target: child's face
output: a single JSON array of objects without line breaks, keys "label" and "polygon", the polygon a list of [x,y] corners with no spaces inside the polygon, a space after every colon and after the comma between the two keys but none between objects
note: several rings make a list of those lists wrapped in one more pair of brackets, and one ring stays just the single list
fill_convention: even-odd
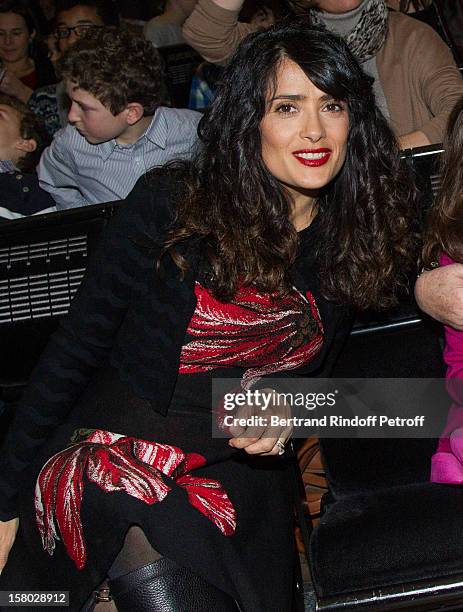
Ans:
[{"label": "child's face", "polygon": [[99,144],[123,136],[128,127],[125,110],[117,115],[113,115],[97,98],[87,91],[79,88],[76,84],[70,81],[66,81],[65,84],[67,93],[71,101],[71,107],[68,114],[68,120],[79,132],[86,140],[92,144]]},{"label": "child's face", "polygon": [[5,104],[0,104],[0,160],[10,160],[16,163],[25,153],[18,148],[23,140],[20,131],[21,117],[19,112],[12,107]]}]

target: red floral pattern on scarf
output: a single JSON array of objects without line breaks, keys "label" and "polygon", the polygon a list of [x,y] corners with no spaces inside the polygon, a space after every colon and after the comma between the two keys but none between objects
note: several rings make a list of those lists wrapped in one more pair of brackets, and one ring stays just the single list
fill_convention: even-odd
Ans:
[{"label": "red floral pattern on scarf", "polygon": [[197,306],[186,332],[194,339],[184,345],[181,352],[179,373],[186,374],[204,372],[220,367],[229,367],[233,366],[246,368],[243,378],[243,387],[247,387],[258,378],[263,375],[296,368],[311,360],[319,351],[323,342],[323,327],[318,309],[311,293],[307,292],[305,296],[294,288],[287,296],[275,298],[269,293],[261,293],[252,287],[243,287],[239,289],[234,300],[228,303],[222,303],[196,281],[195,290]]},{"label": "red floral pattern on scarf", "polygon": [[37,480],[35,495],[36,518],[44,549],[52,556],[55,548],[55,541],[60,539],[60,534],[67,551],[78,569],[82,569],[86,562],[86,550],[80,513],[84,485],[83,480],[84,472],[90,481],[95,483],[105,492],[123,491],[149,505],[162,501],[172,488],[165,482],[167,477],[186,490],[190,504],[212,521],[227,536],[232,535],[236,528],[236,512],[222,485],[216,480],[192,476],[188,473],[207,464],[205,457],[195,453],[185,453],[177,447],[155,443],[96,429],[82,441],[72,445],[50,458],[41,471]]}]

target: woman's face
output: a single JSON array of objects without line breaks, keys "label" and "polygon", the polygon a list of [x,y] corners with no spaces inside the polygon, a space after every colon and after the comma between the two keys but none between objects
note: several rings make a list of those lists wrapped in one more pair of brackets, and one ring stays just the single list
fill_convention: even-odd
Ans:
[{"label": "woman's face", "polygon": [[0,58],[6,62],[16,62],[28,57],[28,47],[31,37],[24,19],[22,16],[14,13],[0,13]]},{"label": "woman's face", "polygon": [[336,177],[343,165],[346,155],[349,121],[348,109],[345,102],[336,100],[315,86],[296,63],[286,58],[278,67],[275,92],[268,104],[268,109],[261,123],[262,158],[266,166],[273,176],[290,191],[294,198],[295,202],[316,197],[318,191]]}]

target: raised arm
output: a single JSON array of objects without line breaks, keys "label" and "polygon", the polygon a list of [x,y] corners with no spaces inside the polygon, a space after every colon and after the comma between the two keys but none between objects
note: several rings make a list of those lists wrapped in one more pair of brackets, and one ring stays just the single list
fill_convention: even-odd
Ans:
[{"label": "raised arm", "polygon": [[463,94],[463,80],[450,50],[437,33],[430,28],[423,29],[425,24],[421,24],[423,32],[420,36],[416,35],[416,44],[413,50],[413,55],[410,59],[413,63],[413,75],[416,91],[420,91],[424,101],[432,116],[429,120],[424,123],[414,132],[401,136],[400,140],[403,148],[421,146],[433,143],[439,143],[443,141],[446,125],[450,114],[455,104]]},{"label": "raised arm", "polygon": [[199,0],[190,16],[183,25],[183,35],[186,41],[203,56],[205,60],[213,63],[226,64],[242,40],[250,33],[256,30],[257,26],[249,24],[238,22],[238,16],[244,0]]}]

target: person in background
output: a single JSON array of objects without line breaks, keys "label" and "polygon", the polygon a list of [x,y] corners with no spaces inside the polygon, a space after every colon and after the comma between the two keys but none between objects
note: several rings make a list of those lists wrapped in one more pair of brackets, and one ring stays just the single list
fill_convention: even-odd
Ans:
[{"label": "person in background", "polygon": [[0,72],[0,92],[11,95],[26,103],[35,89],[44,85],[56,82],[56,77],[45,46],[36,41],[36,27],[31,12],[28,8],[27,3],[20,0],[0,0],[0,57],[2,68]]},{"label": "person in background", "polygon": [[393,9],[404,13],[431,26],[440,36],[450,48],[459,67],[463,66],[463,57],[460,40],[462,35],[461,18],[463,11],[463,5],[459,2],[449,2],[445,0],[438,3],[431,0],[397,0],[388,2],[388,6]]},{"label": "person in background", "polygon": [[182,24],[195,7],[196,0],[166,0],[164,10],[161,14],[153,18],[146,22],[143,32],[146,39],[150,41],[156,47],[163,47],[185,43],[181,29]]},{"label": "person in background", "polygon": [[[462,230],[463,210],[463,97],[454,109],[450,117],[444,147],[444,152],[440,169],[442,180],[439,193],[429,212],[423,252],[423,263],[428,269],[438,264],[444,269],[448,266],[463,262],[463,234]],[[446,426],[431,462],[431,480],[436,483],[451,484],[463,484],[463,380],[463,333],[449,325],[445,325],[445,340],[444,359],[447,366],[447,389],[453,401],[448,417]],[[439,292],[438,284],[434,291]]]},{"label": "person in background", "polygon": [[122,199],[127,196],[140,176],[155,166],[162,165],[174,158],[191,156],[197,141],[197,124],[201,115],[192,111],[161,107],[163,74],[160,56],[154,47],[143,38],[115,28],[108,28],[97,31],[92,37],[79,40],[67,50],[59,62],[59,67],[71,105],[68,116],[69,124],[55,135],[51,145],[45,151],[41,159],[38,171],[41,187],[51,194],[59,210]]},{"label": "person in background", "polygon": [[[73,44],[83,36],[88,36],[104,26],[117,26],[119,22],[119,17],[112,0],[57,0],[56,9],[55,25],[53,34],[56,45],[56,60]],[[61,79],[57,84],[39,88],[33,93],[29,100],[29,106],[31,110],[42,118],[51,137],[61,128],[66,126],[69,107],[69,99],[66,94],[63,81]]]},{"label": "person in background", "polygon": [[[374,77],[376,99],[384,114],[389,120],[402,148],[411,148],[442,142],[446,123],[452,108],[463,92],[463,81],[450,51],[438,35],[428,26],[399,12],[387,10],[384,0],[317,0],[313,2],[297,1],[297,9],[308,16],[314,24],[318,24],[344,37],[352,51],[366,72]],[[244,0],[199,0],[194,10],[185,22],[183,28],[184,39],[208,61],[221,64],[226,63],[241,40],[250,32],[256,30],[255,26],[238,22],[238,15]]]},{"label": "person in background", "polygon": [[52,212],[54,208],[54,201],[48,193],[40,189],[36,172],[36,168],[43,150],[49,143],[49,137],[40,119],[36,116],[21,102],[16,98],[0,93],[0,218],[5,219],[13,219],[40,212]]}]

